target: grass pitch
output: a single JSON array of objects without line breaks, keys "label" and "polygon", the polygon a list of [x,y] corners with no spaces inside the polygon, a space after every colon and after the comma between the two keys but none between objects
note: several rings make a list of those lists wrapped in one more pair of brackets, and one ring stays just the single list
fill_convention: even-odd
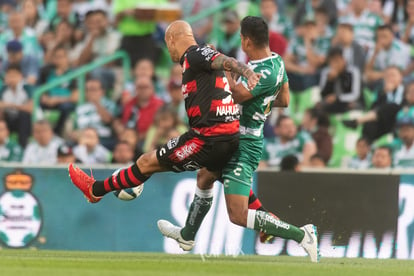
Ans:
[{"label": "grass pitch", "polygon": [[54,275],[58,276],[73,275],[114,275],[118,276],[127,275],[151,276],[168,275],[186,276],[221,275],[233,275],[237,276],[244,275],[257,276],[278,275],[325,276],[358,275],[366,276],[395,275],[414,276],[414,261],[390,260],[344,259],[322,259],[319,264],[310,263],[309,258],[250,256],[227,257],[223,256],[179,255],[174,255],[151,253],[88,252],[60,251],[12,250],[0,250],[0,276],[7,276],[37,276]]}]

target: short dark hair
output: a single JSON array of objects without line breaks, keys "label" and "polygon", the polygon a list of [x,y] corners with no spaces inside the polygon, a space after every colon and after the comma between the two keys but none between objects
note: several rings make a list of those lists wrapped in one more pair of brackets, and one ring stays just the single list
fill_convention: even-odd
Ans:
[{"label": "short dark hair", "polygon": [[339,22],[338,27],[342,27],[347,29],[353,32],[354,30],[354,28],[352,24],[345,22],[341,22],[343,23],[340,23]]},{"label": "short dark hair", "polygon": [[269,43],[269,31],[267,23],[265,22],[263,18],[254,16],[247,16],[241,20],[241,34],[245,37],[249,38],[252,41],[255,46],[262,47],[267,46]]},{"label": "short dark hair", "polygon": [[105,10],[101,9],[94,9],[87,11],[85,15],[85,18],[87,18],[91,16],[91,15],[100,14],[101,14],[106,17],[107,16],[107,12]]},{"label": "short dark hair", "polygon": [[291,119],[291,117],[282,114],[281,116],[280,114],[276,121],[275,126],[278,126],[276,127],[280,126],[280,125],[282,121],[287,119]]},{"label": "short dark hair", "polygon": [[364,136],[363,136],[359,138],[358,137],[357,143],[361,142],[365,142],[369,147],[371,144],[371,140]]},{"label": "short dark hair", "polygon": [[391,157],[392,157],[392,151],[391,147],[384,145],[380,146],[378,146],[378,147],[374,149],[374,151],[380,149],[386,150]]},{"label": "short dark hair", "polygon": [[325,112],[320,109],[316,108],[308,108],[306,111],[311,117],[312,118],[317,120],[317,125],[320,127],[328,127],[330,126],[330,122],[329,117]]},{"label": "short dark hair", "polygon": [[6,69],[5,71],[7,72],[10,71],[17,71],[21,73],[22,73],[22,70],[20,64],[14,63],[10,64],[9,64]]},{"label": "short dark hair", "polygon": [[338,47],[333,47],[329,49],[327,57],[328,60],[332,58],[339,57],[343,57],[343,52],[342,48]]},{"label": "short dark hair", "polygon": [[297,166],[299,165],[299,159],[294,155],[286,155],[286,156],[282,158],[280,165],[280,170],[283,171],[295,171]]},{"label": "short dark hair", "polygon": [[389,24],[386,24],[378,26],[376,31],[386,30],[390,30],[388,31],[393,32],[392,26]]}]

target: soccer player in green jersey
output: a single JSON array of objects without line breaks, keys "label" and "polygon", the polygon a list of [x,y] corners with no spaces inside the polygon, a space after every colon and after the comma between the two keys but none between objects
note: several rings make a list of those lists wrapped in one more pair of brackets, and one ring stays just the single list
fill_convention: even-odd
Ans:
[{"label": "soccer player in green jersey", "polygon": [[[289,102],[289,88],[288,81],[282,58],[278,55],[271,52],[268,46],[268,26],[261,17],[246,16],[241,23],[241,38],[242,48],[249,58],[249,66],[257,73],[261,75],[261,79],[254,89],[250,90],[247,84],[247,80],[243,77],[236,82],[233,77],[227,74],[234,101],[240,104],[241,117],[240,122],[240,135],[239,148],[222,171],[222,177],[228,214],[231,222],[241,226],[260,231],[273,236],[294,240],[300,244],[310,256],[312,262],[319,262],[319,256],[316,226],[309,224],[299,228],[275,218],[272,214],[266,211],[248,209],[248,199],[251,187],[253,173],[257,168],[262,154],[263,144],[263,125],[273,106],[280,107],[286,107]],[[211,206],[213,193],[212,189],[214,181],[221,177],[204,169],[200,169],[197,179],[197,186],[194,199],[191,205],[185,226],[181,228],[176,226],[165,220],[158,221],[158,227],[164,236],[175,239],[183,250],[191,250],[194,245],[194,239],[203,219]]]}]

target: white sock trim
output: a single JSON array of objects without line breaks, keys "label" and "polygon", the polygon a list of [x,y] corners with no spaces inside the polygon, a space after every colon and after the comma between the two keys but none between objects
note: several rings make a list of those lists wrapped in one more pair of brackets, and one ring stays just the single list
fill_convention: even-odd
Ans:
[{"label": "white sock trim", "polygon": [[198,197],[203,198],[212,198],[213,196],[213,187],[212,189],[202,190],[197,187],[196,188],[195,193]]},{"label": "white sock trim", "polygon": [[250,209],[248,210],[247,219],[247,228],[252,229],[254,229],[255,220],[256,214],[256,210]]}]

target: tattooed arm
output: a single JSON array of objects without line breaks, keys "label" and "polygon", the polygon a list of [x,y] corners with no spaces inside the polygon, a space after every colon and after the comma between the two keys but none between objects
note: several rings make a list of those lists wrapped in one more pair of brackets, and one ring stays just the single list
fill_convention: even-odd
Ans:
[{"label": "tattooed arm", "polygon": [[259,81],[260,77],[260,75],[255,73],[254,71],[250,69],[247,65],[240,62],[235,59],[236,58],[229,57],[223,54],[220,54],[213,60],[211,64],[211,68],[214,70],[222,70],[229,71],[232,73],[237,74],[243,76],[247,78],[248,84],[249,89],[253,89]]}]

